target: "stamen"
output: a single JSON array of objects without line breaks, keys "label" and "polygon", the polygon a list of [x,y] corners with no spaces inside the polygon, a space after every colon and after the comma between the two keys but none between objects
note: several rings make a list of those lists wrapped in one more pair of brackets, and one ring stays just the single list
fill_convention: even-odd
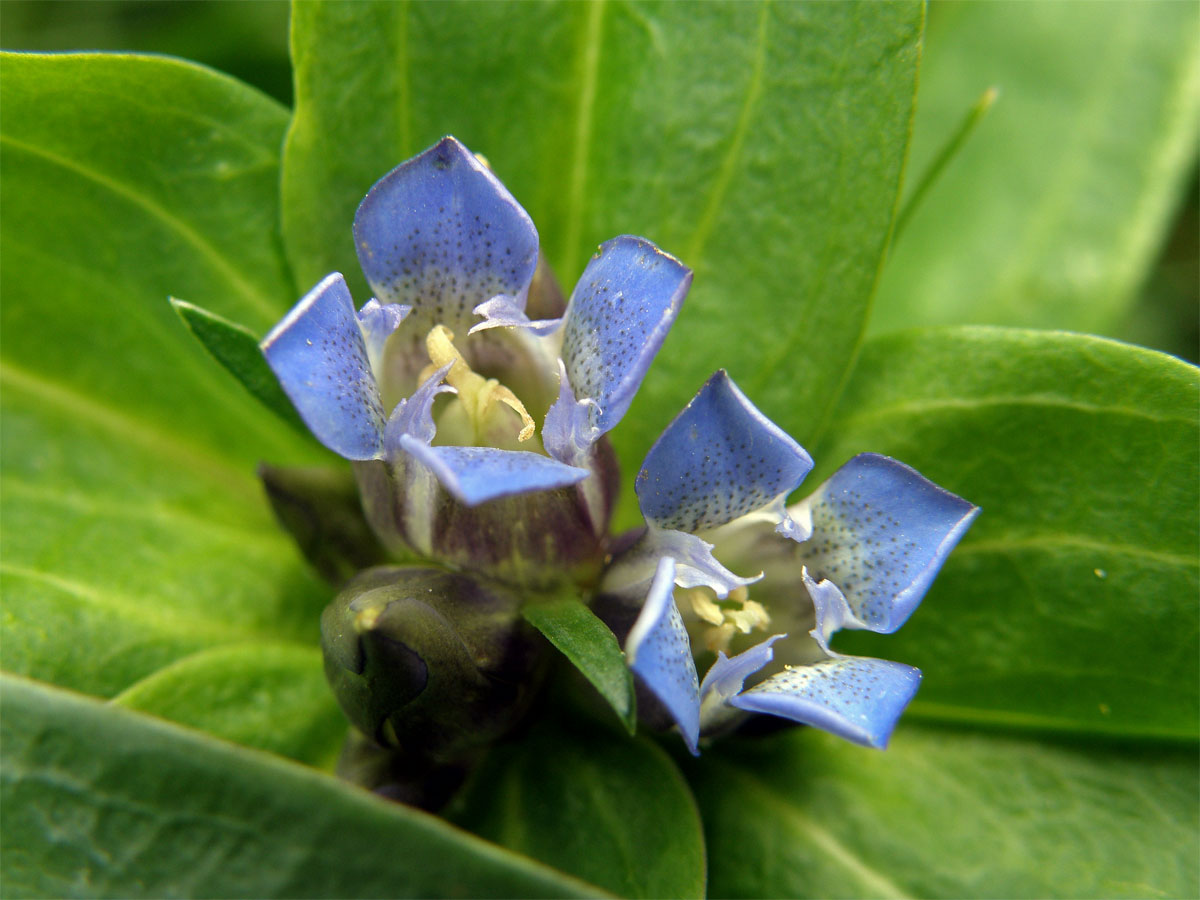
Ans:
[{"label": "stamen", "polygon": [[745,586],[740,586],[729,592],[727,599],[716,602],[707,588],[696,588],[681,593],[681,598],[686,600],[695,616],[708,625],[699,632],[708,650],[728,652],[731,641],[736,633],[748,634],[755,630],[764,630],[770,625],[770,617],[764,606],[756,601],[750,600],[748,590]]},{"label": "stamen", "polygon": [[685,594],[691,605],[692,609],[699,618],[710,624],[720,626],[724,621],[724,613],[720,608],[707,594],[704,588],[696,588],[689,591]]},{"label": "stamen", "polygon": [[510,408],[521,418],[522,426],[518,434],[518,441],[525,442],[532,438],[535,432],[535,423],[522,403],[511,390],[501,384],[495,379],[486,379],[473,371],[453,343],[453,333],[443,325],[433,326],[426,339],[426,348],[432,363],[422,371],[419,377],[422,381],[435,371],[450,363],[454,363],[444,380],[457,390],[457,396],[477,432],[481,432],[488,413],[494,404],[502,403]]}]

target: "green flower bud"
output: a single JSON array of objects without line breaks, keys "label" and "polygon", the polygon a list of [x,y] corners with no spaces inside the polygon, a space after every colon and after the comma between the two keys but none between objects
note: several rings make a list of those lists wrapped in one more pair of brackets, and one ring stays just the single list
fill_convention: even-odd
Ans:
[{"label": "green flower bud", "polygon": [[527,710],[541,679],[548,645],[520,616],[520,597],[506,589],[475,578],[430,567],[378,567],[360,573],[323,612],[321,626],[326,675],[341,706],[354,726],[377,744],[402,751],[404,755],[441,763],[460,760],[513,728]]}]

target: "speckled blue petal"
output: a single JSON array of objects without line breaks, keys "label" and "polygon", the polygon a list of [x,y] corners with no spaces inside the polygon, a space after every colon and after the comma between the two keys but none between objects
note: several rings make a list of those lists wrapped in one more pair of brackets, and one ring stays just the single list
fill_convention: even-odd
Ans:
[{"label": "speckled blue petal", "polygon": [[400,436],[399,446],[431,470],[445,489],[465,505],[472,506],[503,497],[564,487],[577,483],[590,475],[589,470],[567,466],[546,456],[527,451],[510,451],[487,447],[431,446],[408,434]]},{"label": "speckled blue petal", "polygon": [[622,235],[603,244],[589,262],[571,296],[565,319],[562,356],[576,400],[593,399],[599,407],[591,413],[592,423],[601,435],[615,426],[625,414],[649,366],[665,338],[691,284],[692,274],[686,266],[645,239]]},{"label": "speckled blue petal", "polygon": [[831,658],[809,665],[789,668],[731,699],[730,704],[743,710],[778,716],[822,729],[857,744],[877,748],[885,747],[899,717],[916,692],[921,676],[919,670],[900,663],[872,658],[844,656]]},{"label": "speckled blue petal", "polygon": [[[779,500],[797,487],[814,465],[806,451],[756,409],[722,370],[713,375],[681,413],[668,426],[647,455],[635,484],[640,507],[647,521],[659,527],[690,532],[718,527],[749,513],[767,508],[776,509],[784,516]],[[780,531],[794,532],[784,519]]]},{"label": "speckled blue petal", "polygon": [[642,610],[626,640],[625,653],[630,668],[663,705],[675,721],[690,752],[698,755],[699,719],[700,705],[698,680],[688,635],[673,597],[675,566],[672,558],[664,557],[659,562]]},{"label": "speckled blue petal", "polygon": [[844,627],[891,633],[900,627],[915,610],[946,558],[978,514],[979,508],[930,482],[910,467],[882,455],[862,454],[850,460],[808,498],[793,509],[794,516],[811,520],[812,538],[800,547],[800,558],[815,578],[831,581],[842,593],[855,620],[846,620]]},{"label": "speckled blue petal", "polygon": [[378,388],[349,290],[341,274],[333,273],[315,287],[273,328],[260,345],[265,358],[307,426],[322,444],[347,459],[364,460],[380,456],[385,419]]},{"label": "speckled blue petal", "polygon": [[455,332],[465,332],[475,320],[474,307],[502,294],[522,309],[537,262],[538,237],[531,219],[502,184],[467,148],[450,136],[425,152],[397,167],[372,188],[355,213],[354,239],[362,268],[376,296],[382,301],[412,305],[413,332],[423,334],[439,321]]},{"label": "speckled blue petal", "polygon": [[728,701],[742,690],[746,678],[762,669],[773,659],[772,645],[787,635],[774,635],[745,651],[732,657],[727,657],[724,652],[718,650],[717,659],[706,674],[700,686],[701,710],[701,731],[723,724],[729,714]]}]

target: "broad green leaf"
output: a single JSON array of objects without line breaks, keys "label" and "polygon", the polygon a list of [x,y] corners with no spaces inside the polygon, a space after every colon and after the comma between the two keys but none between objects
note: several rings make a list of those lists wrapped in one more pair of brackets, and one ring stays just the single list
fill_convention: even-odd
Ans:
[{"label": "broad green leaf", "polygon": [[952,734],[902,725],[888,750],[881,752],[856,747],[819,732],[794,732],[765,739],[728,742],[686,767],[702,810],[709,849],[710,893],[722,897],[929,897],[1195,897],[1200,890],[1197,856],[1197,769],[1194,750],[1016,740],[993,735]]},{"label": "broad green leaf", "polygon": [[[254,473],[256,460],[313,460],[312,446],[254,401],[201,350],[166,302],[170,294],[185,295],[263,331],[294,299],[278,237],[278,154],[287,118],[282,107],[234,81],[192,65],[156,57],[6,55],[0,58],[0,181],[3,247],[0,370],[4,423],[2,438],[3,618],[4,665],[10,670],[100,696],[112,696],[183,657],[231,644],[296,641],[313,648],[327,591],[311,576],[271,517]],[[328,707],[314,708],[315,723]]]},{"label": "broad green leaf", "polygon": [[[292,40],[297,82],[296,111],[284,155],[284,239],[299,282],[310,285],[333,269],[347,274],[357,297],[367,297],[350,237],[353,212],[367,189],[393,166],[450,132],[484,155],[538,224],[544,248],[568,291],[594,247],[617,233],[642,233],[695,269],[695,283],[681,315],[627,418],[612,436],[630,474],[662,428],[719,364],[726,366],[764,409],[803,440],[814,436],[831,407],[859,339],[897,194],[912,107],[923,10],[917,4],[471,3],[408,4],[320,2],[296,6]],[[512,65],[514,47],[525,62]]]},{"label": "broad green leaf", "polygon": [[1076,335],[965,327],[903,334],[868,342],[828,441],[815,455],[826,472],[858,451],[876,450],[906,461],[940,484],[980,505],[984,511],[949,560],[922,606],[898,634],[887,636],[844,634],[840,646],[918,665],[926,675],[909,715],[960,722],[1054,730],[1193,738],[1197,735],[1198,598],[1198,475],[1200,400],[1196,369],[1171,357],[1108,341]]},{"label": "broad green leaf", "polygon": [[247,328],[186,301],[171,297],[172,305],[190,331],[219,363],[265,406],[306,435],[308,431],[266,361],[259,346],[259,338]]},{"label": "broad green leaf", "polygon": [[1114,334],[1154,258],[1195,159],[1200,111],[1200,10],[1192,3],[1074,3],[1051,0],[1035,4],[1004,2],[934,6],[922,65],[919,111],[915,121],[911,171],[918,176],[966,110],[987,87],[1001,91],[994,109],[922,202],[888,260],[872,320],[873,331],[922,324],[989,324],[1065,328]]},{"label": "broad green leaf", "polygon": [[2,677],[2,796],[4,812],[0,830],[6,896],[436,897],[565,896],[597,895],[599,890],[495,847],[411,808],[383,801],[324,774],[140,715],[21,679]]},{"label": "broad green leaf", "polygon": [[492,750],[447,812],[450,819],[491,840],[625,897],[703,897],[706,877],[704,840],[694,798],[670,758],[648,738],[635,739],[574,718],[547,716],[517,743],[501,745]]},{"label": "broad green leaf", "polygon": [[285,755],[316,766],[332,768],[347,733],[347,723],[332,695],[322,672],[321,651],[316,647],[255,642],[212,648],[174,662],[121,692],[111,702],[166,718],[233,742]]},{"label": "broad green leaf", "polygon": [[546,637],[588,680],[612,707],[629,732],[633,734],[636,724],[636,706],[632,674],[613,632],[574,595],[549,601],[525,604],[523,616]]}]

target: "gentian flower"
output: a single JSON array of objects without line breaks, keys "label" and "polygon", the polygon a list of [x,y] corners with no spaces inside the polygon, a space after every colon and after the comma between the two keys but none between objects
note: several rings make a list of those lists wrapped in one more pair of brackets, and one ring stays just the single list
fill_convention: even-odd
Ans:
[{"label": "gentian flower", "polygon": [[[758,712],[817,727],[864,746],[884,747],[902,711],[916,693],[920,671],[898,662],[837,654],[830,646],[831,635],[843,628],[892,633],[914,612],[940,567],[980,510],[896,461],[873,453],[855,456],[806,499],[788,508],[784,502],[814,466],[808,453],[752,405],[723,370],[710,379],[652,446],[635,483],[639,504],[647,523],[645,534],[611,563],[602,586],[602,614],[624,638],[625,655],[640,684],[639,702],[655,725],[676,724],[693,754],[700,738],[727,731]],[[701,682],[693,654],[713,660]],[[725,566],[757,574],[741,578]]]},{"label": "gentian flower", "polygon": [[328,448],[353,462],[367,519],[388,549],[526,585],[599,570],[616,488],[616,466],[603,435],[620,421],[676,315],[691,282],[690,270],[646,240],[625,235],[606,242],[587,265],[565,311],[547,266],[539,265],[538,234],[528,215],[481,160],[449,136],[379,180],[355,213],[354,239],[362,269],[376,297],[356,312],[343,276],[334,272],[309,292],[261,342],[265,357],[311,432]]}]

